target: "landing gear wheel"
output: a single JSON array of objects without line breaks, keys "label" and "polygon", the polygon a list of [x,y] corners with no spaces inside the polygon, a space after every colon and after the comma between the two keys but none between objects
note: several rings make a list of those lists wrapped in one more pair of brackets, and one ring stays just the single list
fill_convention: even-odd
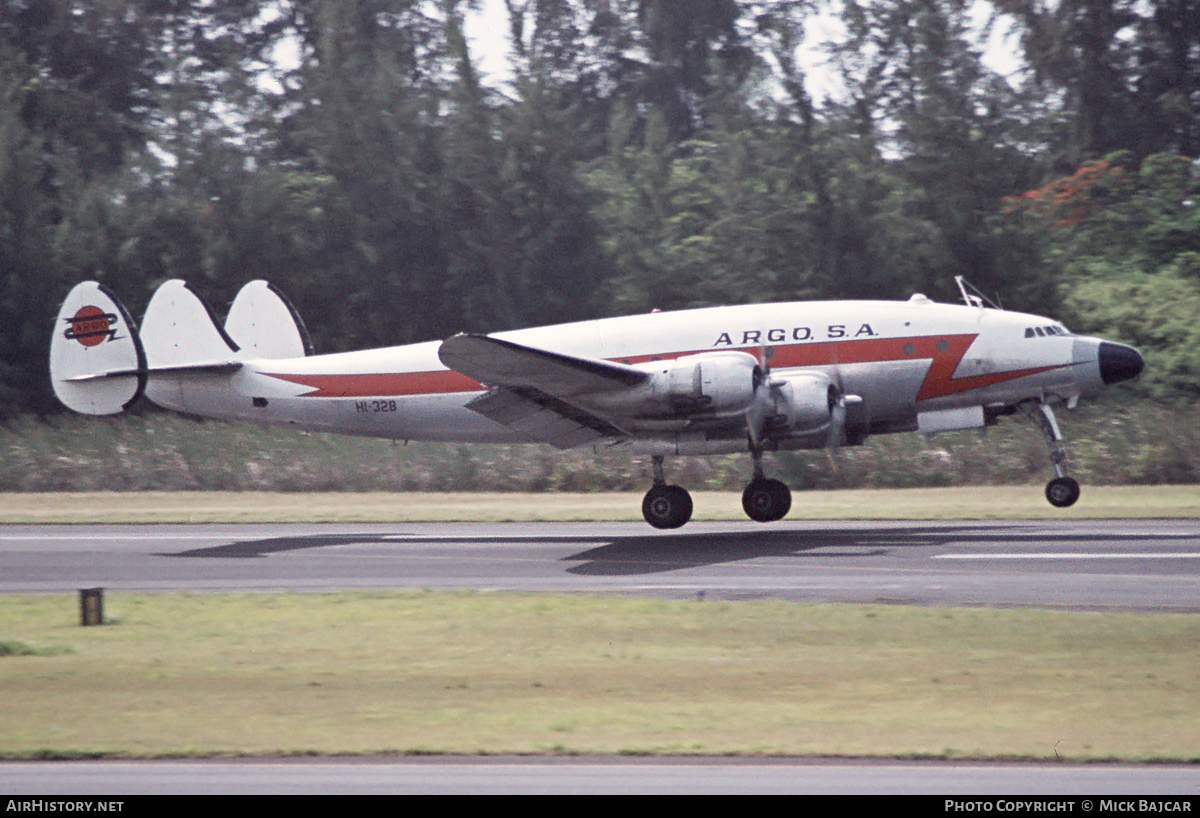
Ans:
[{"label": "landing gear wheel", "polygon": [[758,478],[750,483],[743,492],[742,502],[745,513],[752,519],[759,522],[772,522],[783,518],[791,508],[791,491],[781,480]]},{"label": "landing gear wheel", "polygon": [[1050,481],[1046,487],[1046,497],[1051,504],[1057,507],[1064,508],[1073,505],[1079,498],[1081,491],[1077,481],[1069,477],[1059,477]]},{"label": "landing gear wheel", "polygon": [[680,528],[690,519],[693,509],[693,503],[689,493],[681,487],[670,485],[655,485],[645,495],[642,506],[643,515],[646,521],[655,528],[665,529]]}]

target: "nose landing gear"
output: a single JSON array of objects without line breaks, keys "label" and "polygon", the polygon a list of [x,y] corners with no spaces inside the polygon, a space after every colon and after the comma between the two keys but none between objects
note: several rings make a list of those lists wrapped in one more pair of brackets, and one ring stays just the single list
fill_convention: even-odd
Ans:
[{"label": "nose landing gear", "polygon": [[1071,506],[1078,500],[1081,490],[1078,481],[1066,475],[1063,464],[1066,458],[1066,453],[1063,443],[1063,438],[1052,409],[1043,399],[1035,403],[1031,412],[1026,407],[1026,414],[1031,414],[1038,423],[1046,440],[1053,468],[1056,476],[1046,485],[1045,494],[1050,504],[1062,508]]},{"label": "nose landing gear", "polygon": [[1051,504],[1057,507],[1069,507],[1077,501],[1081,492],[1080,486],[1076,480],[1067,476],[1053,478],[1046,486],[1046,497]]}]

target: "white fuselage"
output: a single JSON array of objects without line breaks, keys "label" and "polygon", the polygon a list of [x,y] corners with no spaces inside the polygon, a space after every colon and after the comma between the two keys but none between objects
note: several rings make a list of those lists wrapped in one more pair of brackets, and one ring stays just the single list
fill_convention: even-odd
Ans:
[{"label": "white fuselage", "polygon": [[[937,304],[916,296],[908,302],[858,301],[755,304],[628,316],[498,333],[493,337],[569,355],[636,365],[716,351],[744,351],[767,363],[772,378],[803,372],[821,372],[837,383],[844,394],[861,397],[869,434],[981,425],[985,408],[1009,406],[1024,400],[1068,399],[1104,385],[1098,367],[1099,339],[1071,336],[1047,318],[978,307]],[[479,442],[525,442],[531,438],[465,407],[489,387],[443,366],[438,357],[439,341],[373,350],[283,359],[248,358],[231,378],[150,374],[145,395],[163,407],[201,415],[392,439]],[[662,422],[627,428],[631,437],[664,434]],[[685,431],[688,421],[680,421],[673,431]]]}]

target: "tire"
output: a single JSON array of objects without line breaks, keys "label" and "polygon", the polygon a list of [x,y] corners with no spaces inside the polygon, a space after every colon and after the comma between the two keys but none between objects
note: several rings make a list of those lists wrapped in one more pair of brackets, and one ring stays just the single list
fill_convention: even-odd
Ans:
[{"label": "tire", "polygon": [[643,515],[647,523],[656,528],[663,529],[679,528],[688,522],[693,512],[693,503],[689,493],[679,486],[654,486],[645,495],[642,506]]},{"label": "tire", "polygon": [[1069,477],[1060,477],[1052,480],[1047,484],[1045,492],[1047,499],[1052,506],[1063,508],[1071,506],[1078,500],[1081,490],[1077,481]]},{"label": "tire", "polygon": [[760,522],[772,522],[782,519],[791,508],[791,493],[789,488],[779,480],[771,479],[755,479],[744,489],[742,501],[744,511],[751,519]]}]

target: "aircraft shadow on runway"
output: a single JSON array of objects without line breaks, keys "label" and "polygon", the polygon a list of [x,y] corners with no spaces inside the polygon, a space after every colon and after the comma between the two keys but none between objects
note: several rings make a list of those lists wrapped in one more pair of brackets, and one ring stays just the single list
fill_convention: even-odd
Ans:
[{"label": "aircraft shadow on runway", "polygon": [[239,559],[262,558],[274,553],[335,546],[388,541],[388,535],[304,535],[240,541],[217,546],[206,547],[177,552],[156,552],[153,556],[199,558],[226,558]]},{"label": "aircraft shadow on runway", "polygon": [[[823,529],[774,528],[723,532],[649,533],[642,535],[604,537],[592,533],[575,535],[449,536],[442,534],[424,536],[404,531],[351,534],[313,534],[246,540],[216,546],[154,554],[166,557],[240,559],[266,558],[271,554],[348,545],[385,544],[396,548],[398,557],[406,545],[448,545],[465,544],[546,546],[606,542],[566,556],[546,558],[578,563],[566,569],[569,574],[595,576],[619,576],[667,572],[767,557],[862,559],[883,556],[893,549],[941,547],[953,542],[978,544],[1032,542],[1044,544],[1091,543],[1095,536],[1074,531],[1057,534],[1040,526],[1028,531],[1012,526],[995,527],[984,524],[878,527]],[[1105,541],[1163,539],[1158,535],[1108,533]]]},{"label": "aircraft shadow on runway", "polygon": [[[910,543],[897,543],[896,532],[814,531],[777,529],[714,533],[682,533],[666,536],[652,534],[613,538],[611,542],[566,556],[561,560],[582,563],[567,569],[567,573],[590,576],[618,576],[659,573],[767,557],[849,557],[860,558],[884,555],[886,551],[871,540],[887,539],[890,544],[934,545],[927,537],[913,537]],[[857,550],[862,546],[868,546],[867,550]]]},{"label": "aircraft shadow on runway", "polygon": [[[859,559],[883,556],[893,549],[943,547],[953,543],[979,545],[1034,543],[1050,546],[1091,545],[1097,540],[1094,534],[1071,531],[1056,533],[1039,524],[1025,529],[1008,525],[1001,527],[979,523],[959,525],[876,527],[857,529],[842,528],[823,530],[784,528],[768,530],[712,533],[681,533],[670,536],[650,535],[613,538],[611,542],[562,558],[584,563],[568,569],[568,573],[583,575],[611,575],[648,574],[765,557],[826,558]],[[1195,539],[1193,534],[1124,534],[1109,532],[1102,538],[1108,543]]]},{"label": "aircraft shadow on runway", "polygon": [[[817,552],[824,557],[855,557],[878,556],[886,552],[878,548],[866,551],[830,551],[833,547],[870,545],[872,540],[886,539],[890,545],[934,545],[938,542],[909,530],[882,531],[874,529],[860,532],[779,530],[718,533],[684,533],[605,537],[595,535],[489,536],[484,540],[466,535],[459,537],[440,535],[428,538],[406,532],[342,535],[301,535],[249,540],[176,552],[158,552],[155,556],[193,558],[256,559],[279,553],[348,545],[386,544],[401,549],[408,545],[485,543],[491,545],[573,545],[606,539],[610,542],[563,557],[550,557],[561,561],[585,563],[567,569],[568,573],[584,575],[619,575],[661,572],[770,556],[803,556]],[[944,539],[948,532],[940,530],[938,540]]]},{"label": "aircraft shadow on runway", "polygon": [[[350,534],[312,534],[245,540],[215,546],[154,554],[166,557],[239,559],[262,559],[272,554],[348,545],[385,544],[400,550],[409,545],[488,543],[494,545],[572,545],[607,540],[605,544],[556,558],[561,561],[583,563],[566,569],[569,573],[584,575],[620,575],[663,572],[765,557],[863,558],[883,555],[891,548],[940,546],[952,541],[992,539],[978,526],[900,526],[821,530],[786,528],[717,532],[648,533],[644,535],[600,537],[595,534],[564,535],[464,536],[439,535],[426,537],[404,531]],[[1011,541],[1021,536],[1010,528],[995,538]],[[1044,531],[1037,538],[1046,540]]]},{"label": "aircraft shadow on runway", "polygon": [[599,539],[608,539],[609,543],[556,559],[587,564],[567,569],[572,574],[609,574],[648,573],[771,556],[804,556],[817,551],[824,557],[861,557],[882,555],[885,551],[877,548],[869,551],[829,551],[839,546],[858,547],[883,539],[896,546],[932,546],[949,537],[945,529],[939,530],[936,540],[910,529],[889,531],[873,529],[869,531],[802,531],[790,530],[657,534],[637,536],[598,537],[594,534],[496,537],[448,536],[424,537],[406,532],[342,535],[301,535],[249,540],[176,552],[157,552],[154,556],[196,558],[254,559],[278,553],[347,545],[385,544],[401,548],[410,544],[464,544],[468,543],[544,545],[594,543]]}]

